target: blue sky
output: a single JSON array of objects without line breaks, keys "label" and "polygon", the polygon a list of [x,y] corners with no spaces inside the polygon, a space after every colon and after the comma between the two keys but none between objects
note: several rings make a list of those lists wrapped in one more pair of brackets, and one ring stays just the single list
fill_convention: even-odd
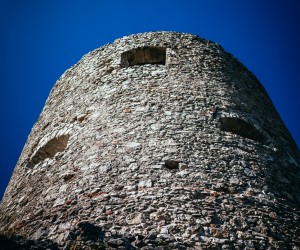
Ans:
[{"label": "blue sky", "polygon": [[251,71],[256,75],[266,89],[280,115],[296,141],[300,146],[299,96],[300,92],[299,82],[300,72],[300,7],[297,0],[180,0],[164,1],[153,0],[149,1],[117,0],[112,1],[92,0],[44,0],[0,0],[0,50],[1,56],[0,79],[0,110],[1,114],[0,131],[0,199],[3,193],[27,138],[43,107],[49,92],[60,75],[78,61],[84,54],[105,44],[112,43],[115,39],[134,33],[163,30],[192,33],[220,44],[237,58]]}]

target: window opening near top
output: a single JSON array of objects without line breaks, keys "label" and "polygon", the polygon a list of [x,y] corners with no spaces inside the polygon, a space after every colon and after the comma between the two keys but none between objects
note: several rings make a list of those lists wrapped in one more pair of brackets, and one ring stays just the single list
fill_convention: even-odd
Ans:
[{"label": "window opening near top", "polygon": [[139,47],[141,48],[136,48],[123,53],[122,52],[121,59],[121,67],[124,68],[136,65],[153,64],[158,64],[165,65],[166,61],[166,48],[162,47]]}]

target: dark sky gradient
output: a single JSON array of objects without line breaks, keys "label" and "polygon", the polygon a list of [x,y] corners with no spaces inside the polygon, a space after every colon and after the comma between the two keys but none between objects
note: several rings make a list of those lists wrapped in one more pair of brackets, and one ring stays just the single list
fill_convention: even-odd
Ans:
[{"label": "dark sky gradient", "polygon": [[70,1],[65,0],[0,0],[0,51],[1,55],[0,80],[0,110],[1,114],[0,131],[0,200],[27,138],[42,109],[52,87],[62,73],[73,65],[86,53],[118,38],[135,33],[163,30],[192,33],[220,44],[237,58],[251,71],[255,74],[265,87],[280,115],[296,141],[300,146],[299,96],[300,92],[299,80],[300,72],[300,7],[297,0],[176,0],[169,1],[95,0]]}]

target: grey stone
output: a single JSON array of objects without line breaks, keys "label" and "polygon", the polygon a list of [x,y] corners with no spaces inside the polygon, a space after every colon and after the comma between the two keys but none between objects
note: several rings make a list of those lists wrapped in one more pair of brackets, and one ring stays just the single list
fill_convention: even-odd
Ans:
[{"label": "grey stone", "polygon": [[219,45],[194,35],[172,32],[150,32],[121,38],[89,53],[60,77],[53,88],[38,120],[32,129],[0,205],[0,234],[22,235],[26,240],[45,241],[50,240],[63,249],[115,248],[162,249],[295,249],[299,246],[300,190],[299,150],[280,118],[266,92],[256,77],[235,58]]}]

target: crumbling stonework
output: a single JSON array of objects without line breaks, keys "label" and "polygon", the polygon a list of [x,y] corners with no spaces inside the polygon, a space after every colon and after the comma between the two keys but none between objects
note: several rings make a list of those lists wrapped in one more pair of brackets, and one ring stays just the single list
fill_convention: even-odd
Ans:
[{"label": "crumbling stonework", "polygon": [[0,206],[0,231],[4,234],[11,234],[37,241],[50,241],[59,247],[67,249],[113,248],[124,249],[300,249],[300,164],[299,150],[280,118],[266,92],[255,76],[220,46],[194,35],[171,32],[151,32],[124,37],[89,53],[62,75],[53,88],[42,112],[29,136]]}]

